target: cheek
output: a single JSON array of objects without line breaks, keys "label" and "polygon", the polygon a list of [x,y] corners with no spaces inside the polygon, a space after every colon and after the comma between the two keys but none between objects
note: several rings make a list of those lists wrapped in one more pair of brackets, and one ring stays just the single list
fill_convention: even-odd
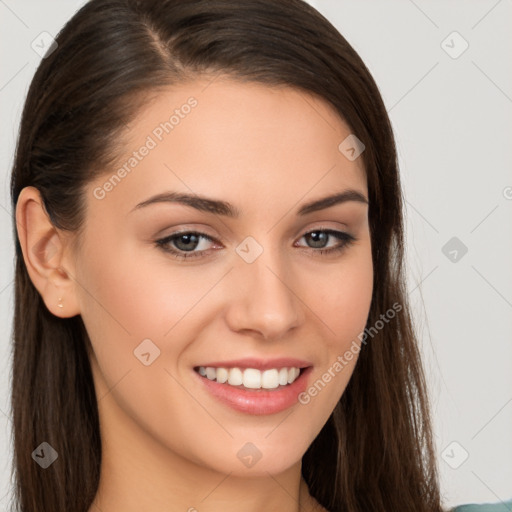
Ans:
[{"label": "cheek", "polygon": [[354,251],[348,258],[340,260],[338,270],[329,269],[316,280],[316,293],[314,289],[307,293],[311,297],[315,297],[316,306],[315,310],[320,318],[329,328],[329,344],[337,350],[345,350],[345,346],[350,344],[363,331],[366,324],[371,304],[373,289],[373,264],[369,247],[361,247],[359,251]]},{"label": "cheek", "polygon": [[316,286],[308,292],[311,308],[318,314],[319,324],[324,326],[322,339],[324,352],[323,363],[316,370],[304,395],[298,401],[308,407],[314,417],[326,419],[330,414],[343,393],[353,373],[360,351],[362,334],[366,325],[371,304],[373,288],[373,265],[369,245],[354,252],[348,257],[340,260],[339,268],[335,271],[328,269],[325,274],[317,275]]},{"label": "cheek", "polygon": [[146,382],[148,394],[151,389],[163,389],[162,382],[153,380],[158,372],[168,385],[169,376],[162,369],[179,367],[190,340],[197,338],[212,306],[209,293],[225,272],[222,268],[203,272],[169,263],[165,258],[144,255],[133,250],[120,249],[120,244],[104,244],[101,251],[88,250],[84,255],[77,273],[78,279],[83,285],[80,289],[81,315],[87,330],[102,377],[108,389],[115,385],[129,372],[128,381]]},{"label": "cheek", "polygon": [[[181,377],[174,371],[181,355],[198,327],[193,318],[194,306],[215,282],[218,278],[212,275],[207,283],[203,275],[200,283],[197,274],[174,268],[171,273],[168,265],[157,264],[117,250],[114,262],[92,252],[83,261],[78,279],[84,283],[80,295],[82,310],[82,317],[94,351],[93,366],[97,396],[104,416],[112,422],[115,414],[127,414],[155,438],[160,438],[170,445],[172,439],[186,439],[186,432],[176,420],[176,412],[190,409],[190,396],[175,379]],[[107,254],[114,248],[104,246],[101,253]],[[197,416],[201,412],[193,409]]]},{"label": "cheek", "polygon": [[177,264],[168,264],[163,259],[136,257],[137,252],[116,250],[116,260],[92,254],[87,259],[81,271],[85,285],[81,295],[83,316],[95,320],[96,328],[103,330],[103,337],[108,332],[124,338],[128,336],[134,343],[137,339],[152,338],[161,339],[189,314],[218,279],[214,271],[207,274],[196,272],[189,268],[179,268]]}]

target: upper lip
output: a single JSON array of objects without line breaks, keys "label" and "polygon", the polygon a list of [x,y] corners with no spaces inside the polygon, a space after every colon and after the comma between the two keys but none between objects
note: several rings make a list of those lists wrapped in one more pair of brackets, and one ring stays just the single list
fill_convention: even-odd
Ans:
[{"label": "upper lip", "polygon": [[204,367],[227,368],[232,368],[236,367],[241,369],[252,368],[262,370],[287,367],[305,368],[313,365],[309,361],[292,358],[259,359],[255,358],[244,358],[240,359],[227,361],[215,361],[202,364],[197,366],[196,368],[200,366]]}]

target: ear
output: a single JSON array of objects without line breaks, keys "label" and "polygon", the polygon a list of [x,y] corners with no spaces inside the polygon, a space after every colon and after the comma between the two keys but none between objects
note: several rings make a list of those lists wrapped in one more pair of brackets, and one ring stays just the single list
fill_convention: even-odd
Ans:
[{"label": "ear", "polygon": [[56,316],[64,318],[76,316],[80,311],[76,294],[76,287],[74,277],[74,268],[71,261],[69,242],[69,236],[54,226],[49,218],[40,193],[35,187],[29,186],[21,190],[16,207],[16,228],[22,251],[25,264],[30,278],[45,303],[48,310]]}]

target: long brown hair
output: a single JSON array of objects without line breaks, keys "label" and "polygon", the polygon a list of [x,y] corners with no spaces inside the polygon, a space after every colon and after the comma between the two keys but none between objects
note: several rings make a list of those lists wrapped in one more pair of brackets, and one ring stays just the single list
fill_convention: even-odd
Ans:
[{"label": "long brown hair", "polygon": [[[274,86],[289,86],[315,95],[327,101],[365,145],[363,157],[368,182],[370,226],[374,267],[374,289],[367,327],[371,329],[394,304],[402,305],[399,313],[382,329],[373,329],[372,338],[363,344],[353,376],[329,419],[303,457],[302,472],[312,495],[331,512],[442,511],[425,380],[408,303],[402,264],[404,251],[403,203],[394,138],[385,107],[374,80],[356,52],[329,21],[302,0],[91,0],[74,15],[57,37],[58,48],[42,60],[31,84],[24,108],[12,176],[11,188],[13,212],[21,190],[28,185],[38,188],[52,223],[60,229],[78,232],[83,224],[85,185],[112,166],[124,128],[143,107],[148,94],[195,77],[219,73],[238,80]],[[62,320],[50,313],[30,280],[14,226],[16,249],[13,379],[12,396],[14,450],[15,505],[17,511],[87,511],[97,491],[101,464],[101,445],[98,411],[88,356],[90,342],[80,315]],[[59,453],[59,462],[42,471],[30,455],[45,440]]]}]

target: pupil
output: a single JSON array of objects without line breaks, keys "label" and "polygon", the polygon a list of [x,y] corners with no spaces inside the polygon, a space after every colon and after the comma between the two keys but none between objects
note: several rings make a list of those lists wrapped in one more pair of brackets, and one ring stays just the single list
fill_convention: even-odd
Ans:
[{"label": "pupil", "polygon": [[[176,246],[177,245],[179,249],[186,250],[190,250],[195,248],[195,245],[197,245],[198,239],[197,235],[193,234],[187,234],[183,235],[180,235],[180,236],[177,240]],[[179,247],[181,240],[185,240],[185,243],[183,247]]]},{"label": "pupil", "polygon": [[308,235],[313,239],[314,245],[315,243],[314,247],[323,247],[326,241],[327,233],[323,232],[312,232]]}]

